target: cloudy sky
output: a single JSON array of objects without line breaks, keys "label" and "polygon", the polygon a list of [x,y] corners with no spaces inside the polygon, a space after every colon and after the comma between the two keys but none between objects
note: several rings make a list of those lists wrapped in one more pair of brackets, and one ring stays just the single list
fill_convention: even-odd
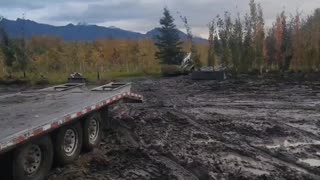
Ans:
[{"label": "cloudy sky", "polygon": [[[183,26],[179,17],[178,12],[187,17],[194,32],[197,36],[207,37],[207,23],[218,14],[223,14],[224,11],[229,11],[235,16],[238,12],[243,15],[248,11],[248,6],[249,0],[0,0],[0,14],[6,18],[11,19],[20,18],[24,12],[26,18],[34,21],[56,25],[65,25],[69,23],[73,23],[84,22],[88,24],[95,24],[103,26],[115,26],[120,28],[144,33],[159,25],[158,24],[159,19],[162,15],[163,7],[167,6],[176,20],[178,27],[182,29]],[[283,10],[289,13],[301,12],[305,15],[312,13],[315,8],[320,8],[320,0],[255,0],[261,4],[264,10],[264,14],[267,25],[271,25],[274,20],[276,15]]]}]

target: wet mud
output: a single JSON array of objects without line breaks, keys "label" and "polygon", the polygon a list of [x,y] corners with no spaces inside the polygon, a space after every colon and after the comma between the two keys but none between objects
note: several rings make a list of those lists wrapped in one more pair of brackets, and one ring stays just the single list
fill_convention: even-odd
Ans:
[{"label": "wet mud", "polygon": [[233,79],[221,82],[215,81],[193,81],[186,77],[178,77],[174,78],[152,79],[139,79],[134,84],[134,90],[144,96],[145,102],[141,104],[130,104],[125,107],[127,114],[121,118],[115,118],[116,128],[109,130],[105,130],[103,141],[97,149],[89,153],[85,153],[74,163],[70,165],[53,169],[48,178],[50,180],[96,179],[100,180],[117,179],[176,179],[180,180],[207,179],[274,179],[278,180],[287,179],[320,179],[320,82],[306,82],[286,81],[270,79]]}]

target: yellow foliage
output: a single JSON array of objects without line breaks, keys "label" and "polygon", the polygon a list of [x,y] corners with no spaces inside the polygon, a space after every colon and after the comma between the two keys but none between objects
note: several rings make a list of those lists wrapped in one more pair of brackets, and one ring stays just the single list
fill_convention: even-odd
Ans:
[{"label": "yellow foliage", "polygon": [[[41,79],[45,79],[54,84],[64,82],[69,74],[73,72],[79,72],[85,75],[90,80],[97,80],[98,76],[102,79],[108,79],[132,76],[153,75],[161,74],[161,67],[158,60],[155,58],[156,48],[152,39],[132,40],[108,39],[102,39],[92,42],[66,42],[56,37],[40,36],[38,37],[34,37],[27,42],[27,51],[31,61],[28,66],[27,77],[33,81],[40,81]],[[201,61],[205,64],[207,56],[207,44],[197,44],[197,47],[200,54]],[[1,67],[0,73],[0,77],[4,77],[4,72]],[[184,45],[187,53],[188,44]],[[3,67],[0,54],[0,65]],[[20,74],[19,72],[15,72],[16,74]]]}]

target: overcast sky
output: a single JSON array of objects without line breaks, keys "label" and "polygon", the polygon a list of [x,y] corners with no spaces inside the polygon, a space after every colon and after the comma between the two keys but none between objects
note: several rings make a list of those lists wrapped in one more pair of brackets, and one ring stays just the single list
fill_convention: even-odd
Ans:
[{"label": "overcast sky", "polygon": [[[183,27],[177,11],[188,18],[194,34],[207,38],[207,23],[218,14],[223,14],[225,10],[231,12],[234,16],[238,12],[243,15],[248,11],[248,6],[249,0],[0,0],[0,14],[6,18],[11,19],[20,18],[24,12],[26,18],[34,21],[56,25],[65,25],[69,23],[73,23],[84,22],[88,24],[95,24],[103,26],[115,26],[120,28],[144,33],[159,25],[159,19],[162,15],[163,7],[167,6],[176,20],[176,23],[181,30]],[[320,0],[256,0],[257,3],[261,3],[264,11],[264,15],[267,25],[271,25],[277,14],[284,10],[290,14],[298,11],[306,15],[312,13],[315,8],[320,8]]]}]

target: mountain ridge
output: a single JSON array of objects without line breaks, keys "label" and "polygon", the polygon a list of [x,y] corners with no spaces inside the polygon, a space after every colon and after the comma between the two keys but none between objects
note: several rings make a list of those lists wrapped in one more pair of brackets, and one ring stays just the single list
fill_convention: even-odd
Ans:
[{"label": "mountain ridge", "polygon": [[[95,25],[79,24],[75,25],[71,23],[64,26],[57,26],[41,23],[26,19],[26,20],[18,18],[17,20],[11,20],[3,18],[0,22],[0,27],[3,27],[8,33],[11,38],[21,38],[24,33],[24,37],[29,38],[36,36],[53,36],[61,38],[67,41],[93,41],[99,39],[106,39],[110,38],[119,39],[131,39],[138,40],[136,39],[154,38],[159,32],[159,28],[155,28],[151,30],[144,34],[142,33],[126,30],[113,26],[107,27]],[[179,30],[179,35],[182,40],[187,40],[187,35],[183,32]],[[206,40],[198,37],[194,37],[195,42],[206,42]]]}]

